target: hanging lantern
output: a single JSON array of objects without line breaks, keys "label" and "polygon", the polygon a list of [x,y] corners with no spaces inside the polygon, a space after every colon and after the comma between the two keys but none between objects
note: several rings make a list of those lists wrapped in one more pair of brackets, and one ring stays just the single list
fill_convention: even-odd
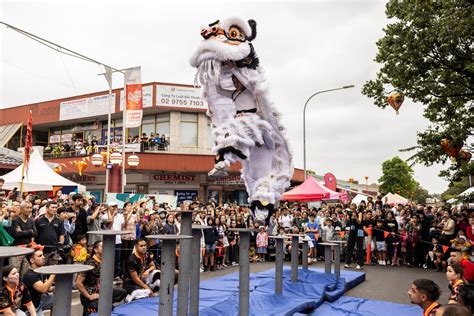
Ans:
[{"label": "hanging lantern", "polygon": [[60,174],[62,171],[62,167],[60,166],[55,166],[57,167],[53,168],[53,171],[57,173],[58,174]]},{"label": "hanging lantern", "polygon": [[128,157],[127,162],[130,167],[137,167],[139,164],[139,157],[137,155],[133,154]]},{"label": "hanging lantern", "polygon": [[452,140],[448,139],[442,139],[441,142],[441,146],[444,151],[451,157],[453,158],[457,157],[461,150],[463,144],[457,145],[452,144]]},{"label": "hanging lantern", "polygon": [[117,152],[115,152],[110,155],[110,161],[112,164],[119,165],[122,163],[122,154]]},{"label": "hanging lantern", "polygon": [[100,155],[101,155],[103,159],[102,166],[105,166],[107,162],[107,152],[101,152]]},{"label": "hanging lantern", "polygon": [[84,171],[86,170],[88,166],[87,162],[83,161],[77,161],[76,164],[77,169],[80,176],[82,176]]},{"label": "hanging lantern", "polygon": [[458,159],[462,161],[469,162],[471,160],[472,156],[473,155],[469,152],[463,150],[460,150],[459,154],[458,152]]},{"label": "hanging lantern", "polygon": [[369,177],[368,176],[364,176],[364,179],[367,181]]},{"label": "hanging lantern", "polygon": [[94,167],[98,167],[102,165],[104,160],[103,156],[100,154],[94,154],[91,158],[91,162]]},{"label": "hanging lantern", "polygon": [[387,101],[391,107],[395,110],[397,115],[399,114],[399,111],[398,111],[402,105],[404,101],[404,96],[401,91],[397,90],[393,90],[389,95],[387,99]]}]

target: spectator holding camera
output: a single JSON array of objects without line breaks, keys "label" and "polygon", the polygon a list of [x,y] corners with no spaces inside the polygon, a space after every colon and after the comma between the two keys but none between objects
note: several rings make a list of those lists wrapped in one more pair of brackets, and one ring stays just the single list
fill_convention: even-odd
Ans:
[{"label": "spectator holding camera", "polygon": [[76,217],[75,223],[75,229],[72,238],[74,242],[77,242],[77,236],[87,234],[88,229],[87,224],[87,213],[83,207],[83,196],[80,194],[74,194],[72,197],[73,204],[70,208],[70,212],[74,212]]}]

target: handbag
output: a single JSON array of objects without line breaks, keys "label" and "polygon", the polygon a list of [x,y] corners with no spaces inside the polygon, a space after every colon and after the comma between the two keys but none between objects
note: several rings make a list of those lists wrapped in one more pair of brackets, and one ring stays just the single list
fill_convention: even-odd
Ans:
[{"label": "handbag", "polygon": [[0,245],[3,246],[9,246],[13,243],[14,239],[4,228],[5,227],[0,226]]}]

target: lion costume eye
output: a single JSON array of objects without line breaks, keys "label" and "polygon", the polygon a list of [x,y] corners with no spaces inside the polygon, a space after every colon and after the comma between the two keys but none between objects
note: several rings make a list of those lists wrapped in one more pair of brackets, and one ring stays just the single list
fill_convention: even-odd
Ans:
[{"label": "lion costume eye", "polygon": [[238,39],[240,36],[241,35],[240,30],[235,27],[231,27],[229,31],[229,37],[232,39]]}]

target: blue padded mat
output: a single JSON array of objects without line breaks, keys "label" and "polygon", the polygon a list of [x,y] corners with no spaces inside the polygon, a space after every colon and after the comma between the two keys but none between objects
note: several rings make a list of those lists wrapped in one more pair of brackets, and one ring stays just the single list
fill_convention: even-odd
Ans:
[{"label": "blue padded mat", "polygon": [[342,316],[381,316],[379,315],[388,316],[420,316],[423,312],[421,308],[416,305],[407,305],[390,302],[345,296],[344,296],[333,302],[325,302],[310,314],[295,313],[293,316],[317,316],[321,315]]},{"label": "blue padded mat", "polygon": [[[283,274],[283,294],[279,296],[274,295],[274,269],[250,275],[250,315],[290,315],[309,310],[314,310],[323,303],[326,292],[333,299],[341,294],[341,284],[344,285],[343,280],[338,284],[335,275],[318,272],[313,270],[299,270],[297,283],[291,283],[291,268],[285,268]],[[236,272],[221,277],[202,281],[200,287],[200,315],[213,316],[238,315],[238,290],[239,280],[238,273]],[[114,310],[112,315],[117,316],[134,315],[145,316],[158,315],[159,297],[154,298],[142,299],[118,306]],[[355,285],[365,280],[365,274],[361,272],[347,271],[344,277]],[[174,308],[176,314],[177,302],[177,289],[174,293]]]}]

